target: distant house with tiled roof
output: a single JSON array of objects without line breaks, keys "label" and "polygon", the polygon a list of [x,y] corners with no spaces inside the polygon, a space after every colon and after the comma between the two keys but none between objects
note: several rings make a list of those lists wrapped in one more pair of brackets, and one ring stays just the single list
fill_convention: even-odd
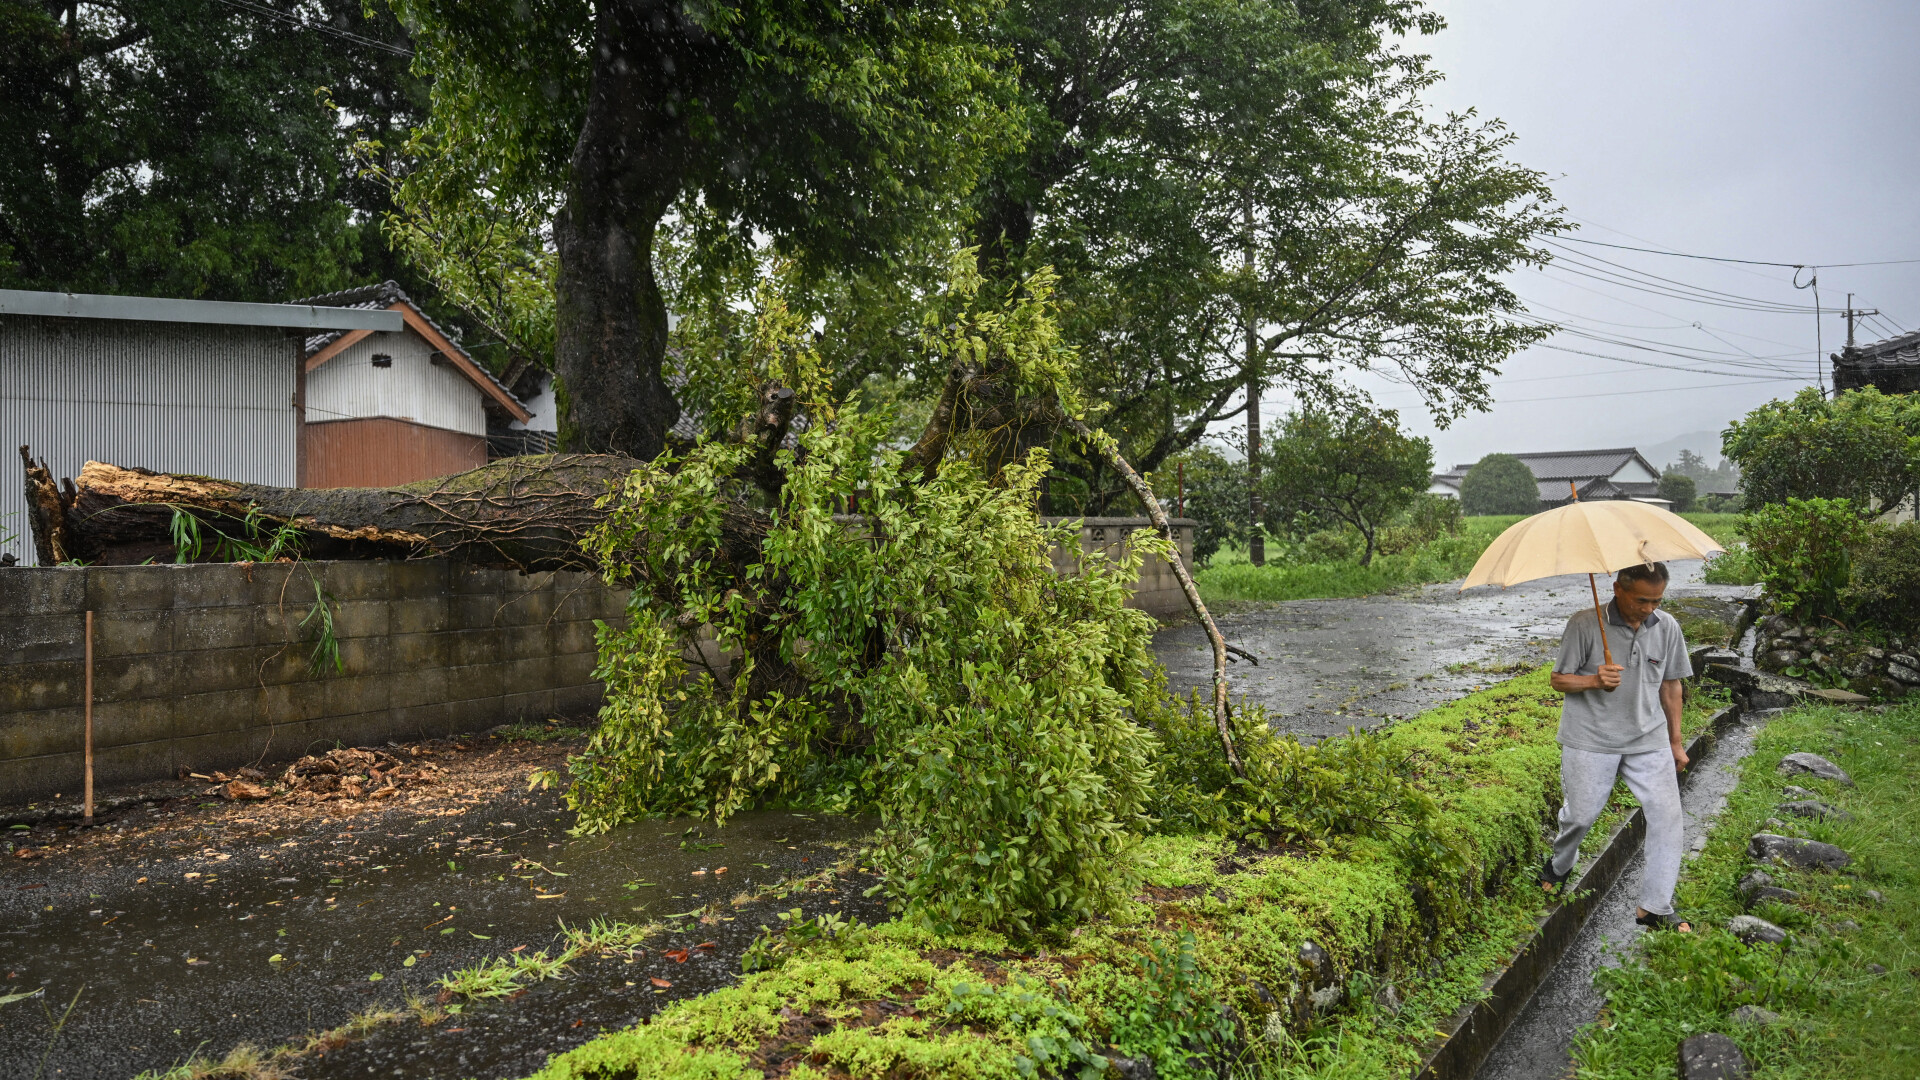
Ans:
[{"label": "distant house with tiled roof", "polygon": [[391,280],[376,285],[309,298],[298,303],[337,308],[397,311],[404,322],[400,332],[331,331],[306,337],[304,347],[299,485],[303,487],[389,486],[466,471],[489,461],[488,434],[535,421],[535,413],[449,336]]},{"label": "distant house with tiled roof", "polygon": [[[1608,500],[1629,499],[1667,505],[1658,495],[1660,473],[1634,448],[1623,448],[1516,454],[1536,478],[1542,510],[1567,503],[1575,490],[1582,500]],[[1466,463],[1432,476],[1429,493],[1458,498],[1465,475],[1474,463]]]},{"label": "distant house with tiled roof", "polygon": [[1836,392],[1874,386],[1884,393],[1902,394],[1920,391],[1920,331],[1865,345],[1849,346],[1830,356]]}]

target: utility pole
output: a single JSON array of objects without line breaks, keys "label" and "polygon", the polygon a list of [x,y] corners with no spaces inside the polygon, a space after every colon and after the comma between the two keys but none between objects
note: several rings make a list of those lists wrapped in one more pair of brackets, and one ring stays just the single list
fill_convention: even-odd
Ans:
[{"label": "utility pole", "polygon": [[[1248,544],[1248,561],[1255,566],[1264,566],[1265,556],[1262,524],[1264,509],[1259,491],[1260,477],[1260,400],[1264,383],[1259,375],[1257,357],[1258,337],[1250,304],[1243,304],[1243,320],[1245,324],[1245,343],[1244,366],[1247,419],[1246,451],[1248,462],[1251,525]],[[1253,232],[1253,210],[1252,193],[1249,187],[1243,205],[1244,228],[1243,265],[1249,290],[1253,285],[1255,264]]]},{"label": "utility pole", "polygon": [[1844,313],[1846,319],[1847,329],[1846,347],[1850,350],[1855,346],[1855,318],[1881,314],[1877,309],[1854,309],[1853,304],[1853,293],[1847,293],[1847,303]]}]

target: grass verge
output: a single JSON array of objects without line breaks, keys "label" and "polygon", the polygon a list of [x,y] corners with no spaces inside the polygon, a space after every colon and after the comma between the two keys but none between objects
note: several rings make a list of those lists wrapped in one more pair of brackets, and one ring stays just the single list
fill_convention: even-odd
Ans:
[{"label": "grass verge", "polygon": [[1151,1060],[1158,1077],[1196,1077],[1226,1068],[1243,1077],[1385,1080],[1407,1076],[1443,1019],[1480,993],[1482,977],[1511,955],[1541,912],[1531,873],[1558,799],[1556,729],[1559,703],[1542,669],[1395,726],[1387,735],[1439,805],[1447,858],[1408,853],[1374,840],[1338,838],[1320,847],[1249,850],[1212,836],[1156,836],[1132,854],[1145,884],[1110,914],[1044,942],[1017,942],[989,932],[942,934],[897,921],[870,928],[817,925],[771,932],[755,963],[769,965],[728,988],[669,1006],[647,1024],[608,1034],[549,1061],[541,1080],[629,1077],[1022,1077],[1044,1072],[1099,1077],[1113,1058]]},{"label": "grass verge", "polygon": [[[1223,548],[1206,568],[1194,576],[1207,603],[1342,598],[1376,594],[1406,587],[1450,581],[1465,576],[1488,545],[1521,516],[1482,516],[1465,518],[1461,532],[1393,555],[1377,555],[1370,566],[1362,567],[1357,561],[1293,562],[1270,561],[1259,568],[1248,563],[1243,549]],[[1682,515],[1725,546],[1735,543],[1740,514],[1688,514]]]},{"label": "grass verge", "polygon": [[[1689,1034],[1714,1030],[1735,1039],[1752,1064],[1754,1080],[1812,1080],[1920,1076],[1920,945],[1912,932],[1920,916],[1920,767],[1920,704],[1877,712],[1850,712],[1828,707],[1798,709],[1774,719],[1760,735],[1735,790],[1699,858],[1685,868],[1678,895],[1680,911],[1696,919],[1696,935],[1653,935],[1640,955],[1598,977],[1608,999],[1603,1018],[1579,1032],[1574,1045],[1579,1080],[1632,1080],[1673,1075],[1678,1044]],[[1786,945],[1743,945],[1723,928],[1745,910],[1736,883],[1755,866],[1745,855],[1748,837],[1763,830],[1839,844],[1855,861],[1842,874],[1767,867],[1777,886],[1800,894],[1790,906],[1771,902],[1754,912],[1791,931]],[[1794,750],[1821,753],[1852,774],[1857,787],[1776,774],[1778,762]],[[1777,812],[1788,783],[1815,791],[1818,798],[1853,814],[1853,821],[1809,821]],[[1751,1005],[1779,1015],[1777,1022],[1758,1024],[1734,1019],[1734,1010]]]}]

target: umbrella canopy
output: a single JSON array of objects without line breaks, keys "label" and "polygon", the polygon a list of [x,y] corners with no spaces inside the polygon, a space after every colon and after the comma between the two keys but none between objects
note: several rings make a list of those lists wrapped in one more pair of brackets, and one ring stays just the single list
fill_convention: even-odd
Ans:
[{"label": "umbrella canopy", "polygon": [[1578,501],[1524,519],[1507,529],[1482,554],[1460,589],[1489,584],[1508,586],[1540,578],[1578,573],[1611,573],[1631,565],[1676,559],[1702,558],[1725,550],[1707,534],[1677,515],[1654,505],[1630,501]]}]

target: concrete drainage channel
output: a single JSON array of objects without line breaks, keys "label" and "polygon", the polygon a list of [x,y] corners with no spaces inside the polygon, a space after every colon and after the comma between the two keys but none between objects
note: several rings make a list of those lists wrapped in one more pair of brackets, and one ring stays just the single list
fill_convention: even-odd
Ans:
[{"label": "concrete drainage channel", "polygon": [[[1571,1073],[1568,1051],[1574,1029],[1596,1016],[1602,1000],[1592,985],[1593,971],[1603,962],[1607,946],[1627,940],[1636,932],[1633,916],[1638,862],[1647,824],[1639,808],[1614,829],[1572,888],[1577,897],[1538,920],[1535,932],[1502,969],[1485,980],[1485,998],[1460,1010],[1439,1028],[1442,1033],[1429,1048],[1415,1080],[1553,1080]],[[1689,853],[1702,847],[1706,828],[1736,781],[1738,763],[1752,751],[1753,733],[1736,705],[1717,713],[1687,747],[1692,765],[1683,784]]]}]

